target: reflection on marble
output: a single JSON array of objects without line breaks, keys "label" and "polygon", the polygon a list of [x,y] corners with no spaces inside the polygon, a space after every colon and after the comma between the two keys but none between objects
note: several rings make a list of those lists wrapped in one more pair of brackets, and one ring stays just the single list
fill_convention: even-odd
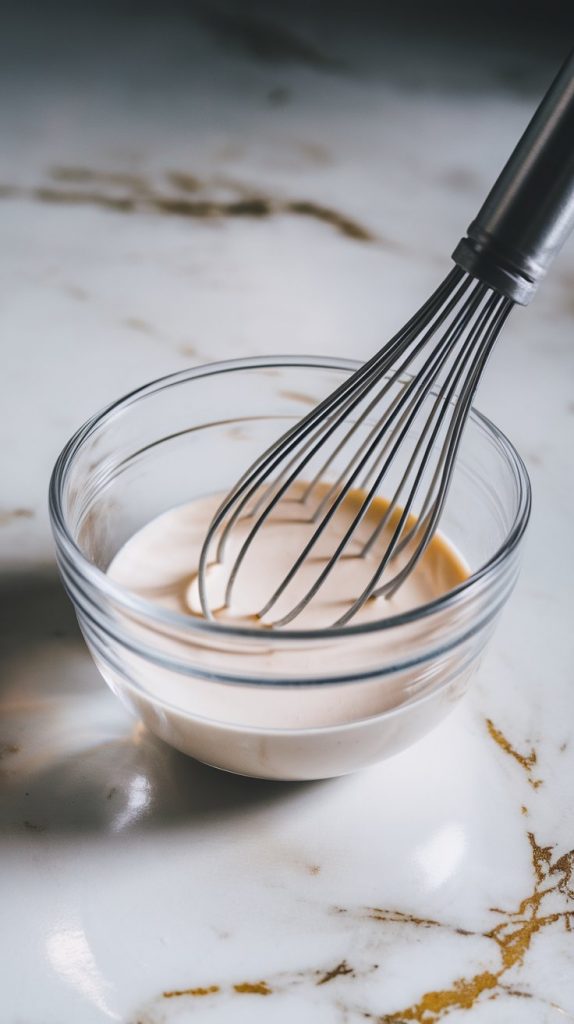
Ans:
[{"label": "reflection on marble", "polygon": [[162,19],[144,2],[137,18],[119,15],[114,4],[32,18],[22,4],[0,35],[0,116],[1,320],[3,348],[0,524],[0,705],[2,1024],[184,1024],[192,1022],[352,1024],[356,1021],[551,1024],[574,1019],[574,975],[572,603],[572,510],[574,248],[567,248],[531,309],[514,314],[488,369],[479,404],[506,429],[526,459],[534,484],[534,510],[522,578],[469,696],[443,725],[408,752],[357,776],[315,784],[274,784],[222,775],[169,750],[130,718],[96,675],[55,572],[46,511],[48,473],[65,439],[94,409],[147,380],[209,359],[299,351],[367,358],[444,276],[450,251],[478,204],[564,49],[566,6],[557,32],[501,20],[495,41],[483,8],[447,25],[423,6],[406,32],[397,11],[359,3],[360,19],[335,5],[293,4],[291,15],[252,3],[166,6]]},{"label": "reflection on marble", "polygon": [[109,986],[96,964],[85,934],[81,927],[81,923],[78,919],[71,928],[69,923],[55,929],[46,939],[46,958],[51,967],[65,983],[76,989],[82,999],[101,1011],[103,1015],[112,1019],[118,1019],[117,1015],[111,1012],[105,998],[105,993]]}]

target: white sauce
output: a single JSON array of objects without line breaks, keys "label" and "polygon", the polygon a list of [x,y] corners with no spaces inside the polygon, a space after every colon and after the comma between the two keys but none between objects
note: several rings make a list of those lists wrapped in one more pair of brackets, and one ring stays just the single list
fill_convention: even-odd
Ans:
[{"label": "white sauce", "polygon": [[[412,672],[395,677],[327,687],[285,687],[229,685],[179,674],[134,658],[130,673],[146,691],[129,690],[118,675],[101,666],[111,685],[122,693],[152,729],[174,745],[211,764],[239,772],[273,778],[309,778],[342,773],[362,763],[353,728],[370,723],[387,710],[408,705],[418,683]],[[200,615],[196,578],[199,556],[207,527],[222,497],[218,494],[168,511],[139,530],[116,555],[108,570],[110,577],[129,591],[168,610],[195,616]],[[235,583],[230,607],[221,607],[229,568],[253,522],[243,522],[232,532],[223,565],[210,568],[208,591],[218,621],[253,627],[272,637],[256,616],[294,561],[314,529],[295,490],[292,502],[282,502],[279,511],[265,526],[247,556]],[[292,628],[305,629],[327,625],[339,617],[360,593],[377,566],[390,535],[384,532],[366,558],[356,557],[360,546],[380,520],[386,503],[375,502],[344,557],[304,612],[292,624]],[[312,676],[328,669],[330,655],[324,644],[298,651],[296,644],[269,644],[257,650],[245,643],[237,645],[222,636],[221,643],[198,641],[197,652],[200,664],[231,670],[243,676]],[[459,584],[469,573],[450,543],[437,534],[414,572],[392,598],[369,601],[352,622],[357,623],[377,620],[425,604]],[[362,493],[353,492],[331,521],[320,542],[284,594],[266,618],[274,620],[287,611],[307,591],[356,512]],[[379,663],[385,635],[379,632],[340,645],[333,656],[337,668]],[[183,641],[160,636],[148,628],[141,641],[177,658],[181,653]],[[347,724],[351,727],[354,754],[350,761],[336,733]],[[322,740],[310,730],[321,730]]]}]

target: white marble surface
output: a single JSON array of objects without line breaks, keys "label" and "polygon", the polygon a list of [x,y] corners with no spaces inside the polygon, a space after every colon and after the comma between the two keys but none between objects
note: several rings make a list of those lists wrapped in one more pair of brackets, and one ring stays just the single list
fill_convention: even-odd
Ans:
[{"label": "white marble surface", "polygon": [[379,21],[326,18],[308,10],[269,27],[264,8],[217,18],[211,9],[166,8],[164,16],[91,13],[36,22],[25,4],[0,39],[3,84],[0,114],[1,329],[2,333],[0,547],[2,866],[1,1020],[7,1024],[246,1022],[470,1021],[480,1024],[574,1020],[574,754],[572,518],[574,247],[570,244],[532,309],[514,313],[489,369],[479,404],[509,433],[528,463],[536,497],[522,579],[469,697],[447,722],[412,750],[359,776],[317,784],[275,785],[223,776],[175,753],[134,725],[96,674],[56,576],[46,511],[46,489],[52,462],[68,436],[94,409],[137,384],[195,362],[266,351],[369,355],[443,276],[452,250],[550,74],[561,40],[514,49],[472,35],[454,59],[448,46],[419,34],[413,43]]}]

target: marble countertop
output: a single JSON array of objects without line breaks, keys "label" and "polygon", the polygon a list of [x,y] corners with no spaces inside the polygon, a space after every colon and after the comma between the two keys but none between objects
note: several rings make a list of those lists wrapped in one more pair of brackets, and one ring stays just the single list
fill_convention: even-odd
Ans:
[{"label": "marble countertop", "polygon": [[513,439],[533,476],[534,510],[521,579],[469,696],[442,726],[406,753],[353,777],[313,784],[272,784],[227,776],[188,760],[144,732],[108,691],[91,662],[56,574],[46,508],[47,482],[55,456],[72,431],[95,409],[138,384],[194,363],[249,354],[309,352],[366,358],[445,275],[452,251],[563,53],[562,41],[542,31],[512,47],[509,34],[443,37],[421,25],[410,35],[363,4],[356,20],[305,5],[272,17],[263,5],[166,7],[161,16],[145,3],[136,19],[123,4],[37,20],[24,4],[1,38],[0,172],[2,377],[0,540],[2,938],[0,1019],[7,1024],[184,1024],[188,1021],[350,1024],[360,1021],[493,1024],[574,1021],[574,747],[572,531],[574,412],[574,245],[567,247],[532,309],[515,311],[490,365],[478,403]]}]

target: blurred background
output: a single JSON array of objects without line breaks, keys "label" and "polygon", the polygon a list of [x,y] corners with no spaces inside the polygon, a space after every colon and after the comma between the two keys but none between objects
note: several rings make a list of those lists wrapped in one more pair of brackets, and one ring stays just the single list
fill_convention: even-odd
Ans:
[{"label": "blurred background", "polygon": [[[445,276],[449,257],[574,38],[574,8],[568,2],[455,4],[361,3],[168,2],[30,3],[3,3],[0,44],[0,219],[2,228],[0,314],[4,363],[1,386],[4,502],[11,532],[5,556],[11,566],[52,560],[44,500],[51,465],[67,437],[95,409],[151,378],[200,362],[262,353],[309,352],[367,358]],[[515,311],[493,360],[479,402],[516,441],[533,471],[542,473],[541,460],[557,458],[552,441],[572,423],[564,419],[572,361],[574,252],[568,248],[531,309]],[[534,423],[530,408],[544,379],[553,397],[542,422]],[[509,388],[522,400],[508,403]],[[557,379],[549,380],[549,357]]]}]

